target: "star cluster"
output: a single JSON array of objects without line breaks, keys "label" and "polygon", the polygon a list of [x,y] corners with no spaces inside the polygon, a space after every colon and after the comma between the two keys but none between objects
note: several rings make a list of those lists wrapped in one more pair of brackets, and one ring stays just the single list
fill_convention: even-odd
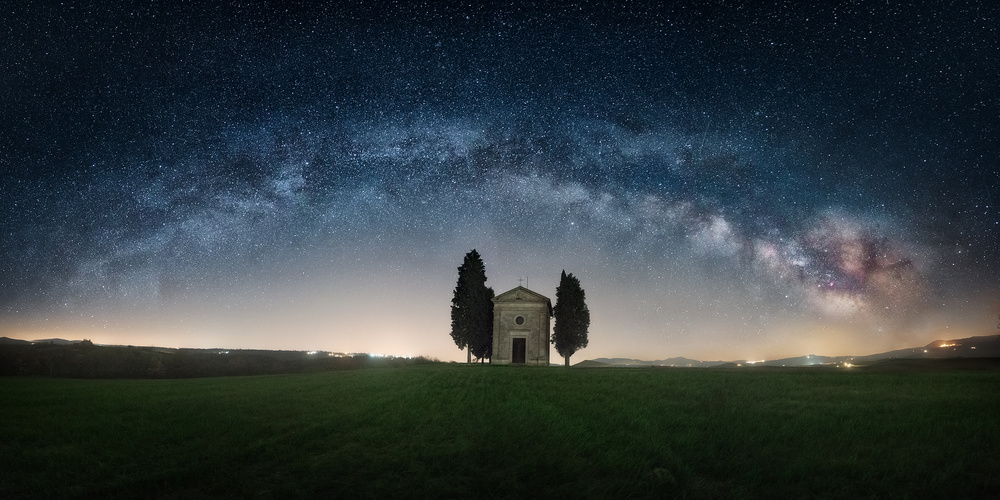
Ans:
[{"label": "star cluster", "polygon": [[913,7],[869,6],[642,4],[381,6],[350,4],[285,9],[256,2],[215,8],[155,4],[9,7],[1,98],[4,106],[0,230],[0,330],[12,336],[87,336],[106,342],[379,351],[461,357],[449,343],[447,307],[458,263],[471,247],[481,250],[493,287],[500,293],[528,275],[530,287],[551,297],[561,268],[580,276],[592,313],[592,355],[753,357],[801,354],[790,349],[872,350],[958,331],[985,333],[998,308],[1000,159],[997,10],[975,1],[946,9],[933,3]]}]

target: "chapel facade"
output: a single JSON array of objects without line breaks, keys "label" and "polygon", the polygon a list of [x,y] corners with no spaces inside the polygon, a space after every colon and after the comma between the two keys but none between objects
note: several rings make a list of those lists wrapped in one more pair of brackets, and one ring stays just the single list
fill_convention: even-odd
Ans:
[{"label": "chapel facade", "polygon": [[493,298],[494,308],[492,363],[499,364],[523,364],[548,366],[550,347],[550,323],[552,308],[550,299],[522,286],[518,286]]}]

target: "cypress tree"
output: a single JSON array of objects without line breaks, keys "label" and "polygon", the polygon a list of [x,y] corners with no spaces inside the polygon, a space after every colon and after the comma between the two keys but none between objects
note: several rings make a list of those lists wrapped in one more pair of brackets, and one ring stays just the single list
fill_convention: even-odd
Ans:
[{"label": "cypress tree", "polygon": [[474,249],[465,255],[462,266],[458,268],[458,280],[453,296],[451,310],[451,336],[459,348],[468,350],[468,360],[471,364],[473,356],[481,361],[492,356],[493,329],[493,304],[491,300],[494,296],[493,290],[485,285],[487,280],[484,263],[477,251]]},{"label": "cypress tree", "polygon": [[576,277],[563,271],[556,292],[556,304],[553,309],[553,314],[556,322],[553,331],[551,342],[555,344],[556,351],[565,359],[565,365],[569,366],[570,358],[573,353],[588,346],[588,332],[590,321],[590,314],[585,302],[585,293]]}]

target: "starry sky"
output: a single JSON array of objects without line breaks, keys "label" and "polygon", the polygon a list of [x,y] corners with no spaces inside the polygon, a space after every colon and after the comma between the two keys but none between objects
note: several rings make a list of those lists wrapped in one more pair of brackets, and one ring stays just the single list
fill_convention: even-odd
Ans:
[{"label": "starry sky", "polygon": [[528,287],[553,299],[562,269],[579,277],[591,312],[590,346],[573,357],[760,359],[808,354],[865,354],[947,338],[996,333],[1000,299],[1000,16],[993,2],[889,2],[664,2],[569,3],[319,2],[34,2],[2,7],[0,69],[0,335],[25,339],[57,337],[116,344],[369,352],[465,360],[449,336],[451,297],[464,254],[478,249],[497,294],[526,281]]}]

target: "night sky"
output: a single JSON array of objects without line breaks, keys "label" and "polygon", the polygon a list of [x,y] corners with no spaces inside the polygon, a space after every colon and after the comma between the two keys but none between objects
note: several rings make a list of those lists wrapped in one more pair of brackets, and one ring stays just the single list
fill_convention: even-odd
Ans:
[{"label": "night sky", "polygon": [[526,279],[528,287],[553,299],[562,269],[579,277],[591,312],[590,343],[573,361],[597,357],[743,359],[872,353],[947,338],[997,333],[1000,289],[1000,19],[994,2],[883,2],[666,3],[476,5],[342,2],[287,8],[284,2],[230,2],[216,7],[180,2],[42,2],[2,8],[0,70],[0,335],[25,339],[57,337],[115,344],[369,352],[465,360],[450,338],[450,302],[462,259],[473,247],[483,255],[489,282],[498,295]]}]

